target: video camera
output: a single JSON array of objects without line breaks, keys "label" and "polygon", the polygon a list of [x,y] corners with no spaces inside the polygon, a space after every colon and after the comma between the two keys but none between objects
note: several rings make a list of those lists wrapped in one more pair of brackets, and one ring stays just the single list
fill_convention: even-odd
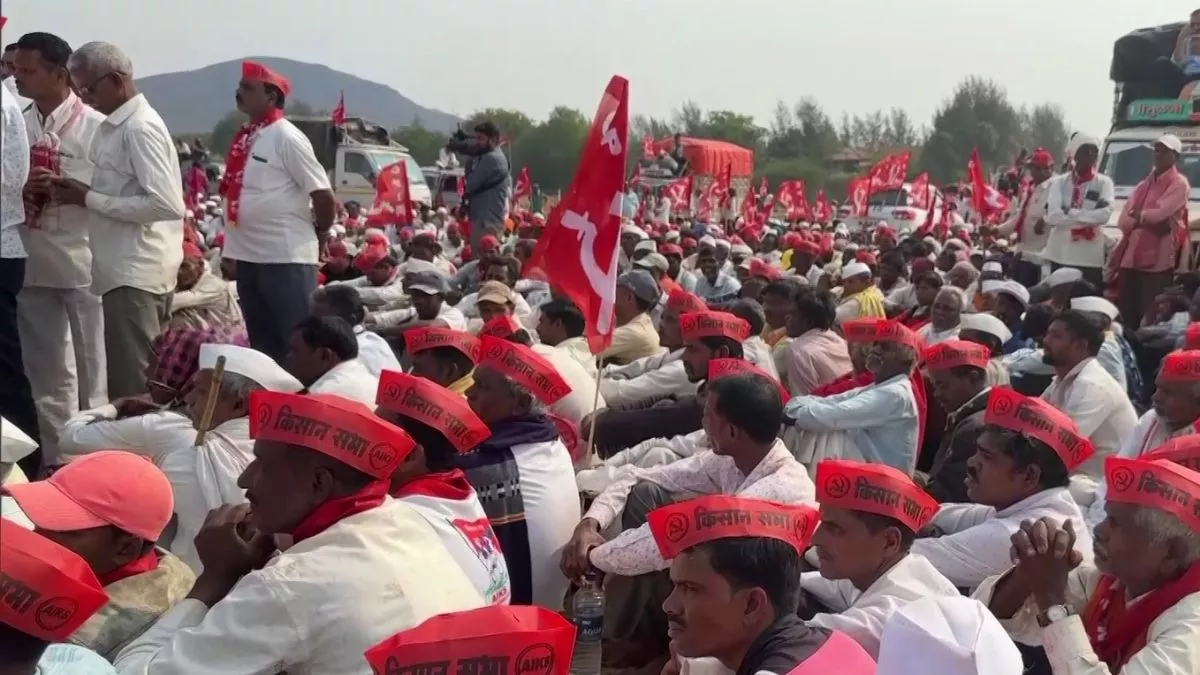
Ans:
[{"label": "video camera", "polygon": [[471,155],[477,144],[473,136],[468,136],[460,124],[455,132],[449,138],[445,146],[447,150],[459,154]]}]

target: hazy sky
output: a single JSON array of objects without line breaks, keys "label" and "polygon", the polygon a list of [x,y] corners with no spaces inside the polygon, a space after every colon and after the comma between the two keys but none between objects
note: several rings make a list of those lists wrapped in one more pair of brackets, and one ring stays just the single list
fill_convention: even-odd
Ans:
[{"label": "hazy sky", "polygon": [[[1058,102],[1072,127],[1102,136],[1108,130],[1114,88],[1108,77],[1113,40],[1135,28],[1186,20],[1200,0],[1007,0],[837,0],[826,4],[793,0],[341,0],[337,2],[300,0],[2,0],[2,10],[9,18],[5,42],[34,29],[57,33],[73,45],[96,39],[117,43],[129,52],[138,76],[189,69],[249,55],[273,55],[322,64],[391,86],[422,105],[464,115],[484,106],[512,107],[542,118],[556,104],[575,106],[591,116],[609,77],[616,72],[631,80],[631,111],[667,117],[688,97],[706,109],[723,108],[751,114],[766,127],[777,99],[794,102],[806,94],[818,98],[833,116],[899,105],[923,124],[961,78],[974,74],[996,79],[1017,103]],[[330,108],[336,101],[307,101]]]}]

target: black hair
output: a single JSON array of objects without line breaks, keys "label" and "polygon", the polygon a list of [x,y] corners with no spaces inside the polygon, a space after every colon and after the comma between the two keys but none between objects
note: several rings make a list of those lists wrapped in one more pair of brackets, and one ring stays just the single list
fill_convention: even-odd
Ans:
[{"label": "black hair", "polygon": [[533,345],[533,339],[527,330],[522,328],[513,332],[506,337],[504,339],[510,342],[530,347]]},{"label": "black hair", "polygon": [[728,350],[729,354],[728,358],[744,358],[744,351],[741,343],[735,340],[725,337],[707,336],[698,338],[698,341],[709,349],[714,352],[722,348]]},{"label": "black hair", "polygon": [[1054,321],[1061,322],[1069,335],[1074,339],[1084,341],[1087,345],[1089,354],[1093,357],[1097,355],[1104,341],[1104,329],[1099,319],[1079,310],[1066,310],[1055,316]]},{"label": "black hair", "polygon": [[713,540],[689,549],[688,553],[705,552],[710,565],[733,589],[761,588],[771,603],[776,618],[794,615],[798,608],[801,596],[800,579],[801,565],[799,552],[791,545],[778,539],[763,537],[733,537]]},{"label": "black hair", "polygon": [[700,257],[716,257],[716,250],[714,246],[698,246],[696,254],[698,261]]},{"label": "black hair", "polygon": [[586,321],[579,309],[569,300],[565,298],[554,298],[539,307],[541,314],[549,320],[561,322],[568,337],[578,337],[584,334],[586,326]]},{"label": "black hair", "polygon": [[492,120],[484,120],[474,125],[473,130],[477,133],[483,134],[491,139],[500,139],[501,133],[499,128]]},{"label": "black hair", "polygon": [[275,108],[282,110],[286,107],[286,97],[281,89],[273,84],[263,83],[264,90],[266,94],[275,96]]},{"label": "black hair", "polygon": [[856,510],[852,512],[864,525],[870,534],[875,535],[888,528],[897,528],[901,536],[901,549],[905,554],[909,551],[916,537],[916,533],[911,528],[892,517],[868,512]]},{"label": "black hair", "polygon": [[16,50],[18,47],[17,43],[10,43],[4,47],[4,53],[7,54]]},{"label": "black hair", "polygon": [[791,300],[798,290],[807,286],[794,278],[785,278],[769,282],[762,290],[762,295],[764,298],[768,295]]},{"label": "black hair", "polygon": [[24,632],[5,623],[0,623],[0,656],[5,664],[16,664],[27,663],[31,666],[35,665],[49,646],[50,642]]},{"label": "black hair", "polygon": [[1069,285],[1068,290],[1069,299],[1098,296],[1098,292],[1095,286],[1086,280],[1078,280]]},{"label": "black hair", "polygon": [[836,315],[836,309],[831,295],[827,292],[822,292],[810,287],[801,287],[795,294],[794,299],[795,309],[810,327],[828,331],[834,326]]},{"label": "black hair", "polygon": [[1037,466],[1040,470],[1040,485],[1042,489],[1064,488],[1069,485],[1069,471],[1059,454],[1045,443],[1027,435],[996,426],[986,426],[985,430],[994,434],[1001,439],[1004,446],[1002,452],[1012,460],[1014,471],[1021,471],[1031,466]]},{"label": "black hair", "polygon": [[910,281],[914,286],[924,283],[928,284],[939,291],[944,285],[944,280],[942,276],[933,271],[927,271],[917,275]]},{"label": "black hair", "polygon": [[501,265],[506,267],[508,278],[507,280],[509,284],[513,284],[520,278],[521,263],[514,256],[494,256],[487,260],[486,267]]},{"label": "black hair", "polygon": [[474,362],[465,354],[459,349],[452,347],[435,347],[425,351],[431,354],[437,363],[447,365],[456,369],[461,378],[471,373],[475,366]]},{"label": "black hair", "polygon": [[1054,318],[1056,313],[1053,307],[1040,303],[1029,306],[1022,319],[1021,326],[1022,333],[1027,337],[1040,342]]},{"label": "black hair", "polygon": [[905,277],[907,268],[905,259],[903,253],[899,250],[893,249],[879,257],[877,264],[881,266],[885,264],[895,267],[901,271],[901,275]]},{"label": "black hair", "polygon": [[367,314],[365,306],[357,289],[352,286],[342,284],[326,285],[321,289],[321,297],[334,313],[334,315],[340,317],[353,326],[357,326],[363,322]]},{"label": "black hair", "polygon": [[634,299],[635,305],[640,313],[648,313],[657,305],[657,301],[648,301],[643,299],[635,294]]},{"label": "black hair", "polygon": [[66,68],[72,52],[70,45],[65,41],[54,34],[43,32],[34,32],[23,35],[15,44],[14,49],[29,51],[36,51],[41,59],[48,64],[57,68]]},{"label": "black hair", "polygon": [[714,398],[715,408],[729,423],[745,432],[753,440],[760,443],[769,443],[777,438],[783,413],[783,405],[778,384],[767,377],[756,374],[740,374],[707,383],[707,395]]},{"label": "black hair", "polygon": [[750,336],[757,336],[762,334],[765,324],[765,314],[762,305],[757,301],[751,298],[741,298],[728,306],[728,311],[734,315],[748,322],[750,326]]},{"label": "black hair", "polygon": [[455,468],[458,451],[442,432],[411,418],[400,416],[397,425],[405,431],[423,448],[426,468],[432,472],[439,472],[448,471]]},{"label": "black hair", "polygon": [[514,252],[523,252],[527,251],[531,255],[537,244],[537,239],[525,238],[517,241],[514,247]]},{"label": "black hair", "polygon": [[358,343],[351,324],[339,316],[310,316],[300,321],[294,329],[299,332],[302,339],[307,345],[313,348],[325,348],[331,350],[343,361],[358,357]]}]

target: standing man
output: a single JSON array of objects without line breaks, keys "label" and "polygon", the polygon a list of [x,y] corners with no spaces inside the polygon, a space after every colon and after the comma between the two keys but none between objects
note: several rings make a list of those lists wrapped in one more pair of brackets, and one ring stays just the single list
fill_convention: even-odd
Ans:
[{"label": "standing man", "polygon": [[108,393],[114,399],[146,393],[145,371],[151,355],[151,342],[168,318],[178,270],[183,258],[183,202],[181,169],[174,144],[161,117],[135,88],[131,61],[117,46],[102,42],[87,42],[72,54],[68,62],[69,74],[82,101],[107,116],[94,135],[88,161],[94,166],[90,185],[61,172],[55,179],[54,197],[61,205],[86,206],[88,213],[87,229],[92,256],[92,291],[102,298]]},{"label": "standing man", "polygon": [[[26,252],[17,226],[24,223],[26,217],[22,193],[30,172],[29,144],[22,112],[15,95],[7,86],[0,86],[0,384],[0,417],[9,420],[34,439],[38,438],[38,426],[29,384],[23,365],[17,318],[17,296],[24,283]],[[36,453],[23,467],[37,468],[38,461]]]},{"label": "standing man", "polygon": [[463,197],[467,202],[467,210],[469,215],[472,250],[480,250],[480,241],[489,228],[497,228],[502,231],[507,217],[512,189],[511,173],[508,159],[500,149],[501,135],[499,128],[488,119],[475,125],[475,142],[469,147],[474,156],[465,176],[465,189]]},{"label": "standing man", "polygon": [[1188,180],[1175,166],[1183,146],[1177,135],[1165,134],[1154,143],[1153,168],[1149,176],[1139,183],[1126,203],[1118,221],[1123,238],[1109,263],[1109,269],[1118,275],[1118,305],[1123,326],[1140,326],[1145,312],[1155,306],[1157,299],[1171,284],[1181,256],[1189,252],[1187,232],[1190,185]]},{"label": "standing man", "polygon": [[1114,185],[1110,178],[1098,172],[1099,142],[1090,136],[1079,134],[1072,141],[1074,168],[1068,173],[1056,177],[1049,189],[1045,222],[1050,227],[1043,255],[1054,270],[1064,267],[1073,267],[1081,270],[1085,280],[1097,287],[1102,287],[1105,250],[1105,238],[1102,231],[1113,213]]},{"label": "standing man", "polygon": [[1028,288],[1035,285],[1041,280],[1041,255],[1047,241],[1046,211],[1049,189],[1053,182],[1049,179],[1054,175],[1055,161],[1050,152],[1043,148],[1037,148],[1028,162],[1032,184],[1014,215],[999,226],[997,235],[1001,237],[1011,237],[1016,240],[1015,249],[1017,258],[1013,271],[1013,278]]},{"label": "standing man", "polygon": [[89,245],[88,214],[86,207],[50,202],[48,176],[57,173],[90,185],[94,168],[88,157],[92,142],[106,116],[88,106],[72,91],[67,66],[72,49],[63,39],[48,33],[28,33],[17,42],[16,77],[19,92],[33,101],[23,114],[37,166],[32,168],[26,196],[29,205],[23,232],[28,258],[24,287],[19,296],[18,315],[22,343],[37,347],[24,350],[23,356],[37,410],[44,460],[47,466],[56,465],[58,429],[81,410],[89,410],[108,402],[104,358],[103,310],[100,298],[92,293],[92,252]]},{"label": "standing man", "polygon": [[246,61],[235,97],[239,109],[251,119],[238,130],[226,158],[226,174],[219,189],[226,202],[228,223],[222,258],[237,262],[236,284],[252,347],[282,363],[286,355],[289,336],[297,324],[309,314],[309,299],[317,286],[317,271],[338,209],[326,171],[318,161],[308,138],[283,116],[290,85],[289,80],[259,64]]}]

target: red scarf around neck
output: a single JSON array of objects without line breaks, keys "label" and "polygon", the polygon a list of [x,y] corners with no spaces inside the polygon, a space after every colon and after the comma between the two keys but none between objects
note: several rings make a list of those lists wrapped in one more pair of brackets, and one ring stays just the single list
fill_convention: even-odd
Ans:
[{"label": "red scarf around neck", "polygon": [[226,169],[219,188],[219,194],[225,198],[227,203],[226,218],[229,224],[237,227],[240,204],[240,197],[243,186],[244,174],[253,141],[259,131],[283,118],[284,112],[274,107],[268,114],[256,121],[246,122],[236,133],[226,158]]},{"label": "red scarf around neck", "polygon": [[1128,607],[1125,589],[1112,576],[1102,575],[1092,595],[1082,619],[1089,639],[1098,657],[1115,672],[1123,668],[1132,656],[1146,646],[1147,634],[1150,624],[1168,609],[1190,594],[1200,592],[1200,563],[1195,563],[1181,577],[1150,592]]},{"label": "red scarf around neck", "polygon": [[1081,173],[1078,170],[1072,173],[1072,185],[1071,208],[1081,208],[1084,196],[1083,190],[1083,186],[1092,181],[1098,175],[1094,167],[1085,172]]},{"label": "red scarf around neck", "polygon": [[376,480],[357,492],[346,496],[328,500],[319,505],[290,532],[296,544],[317,535],[344,519],[382,505],[388,496],[390,480]]},{"label": "red scarf around neck", "polygon": [[159,558],[156,550],[152,548],[149,552],[138,558],[103,575],[97,575],[102,586],[107,586],[127,578],[155,570],[159,564]]}]

